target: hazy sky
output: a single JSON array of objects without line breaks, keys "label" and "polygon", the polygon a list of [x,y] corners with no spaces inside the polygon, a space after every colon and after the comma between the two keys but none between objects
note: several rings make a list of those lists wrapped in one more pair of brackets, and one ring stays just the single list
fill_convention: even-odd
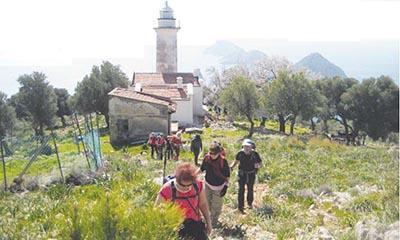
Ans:
[{"label": "hazy sky", "polygon": [[[155,45],[155,33],[153,29],[161,7],[166,1],[156,0],[137,1],[131,0],[96,1],[88,0],[0,0],[0,71],[11,71],[19,66],[67,66],[76,58],[143,58],[146,46]],[[320,0],[279,0],[275,1],[257,0],[169,0],[169,4],[172,8],[182,28],[178,36],[179,45],[210,45],[220,39],[284,39],[288,41],[349,41],[372,40],[400,40],[400,1]],[[5,79],[0,79],[0,90],[13,93],[18,85],[5,84]],[[24,73],[13,73],[19,75]]]}]

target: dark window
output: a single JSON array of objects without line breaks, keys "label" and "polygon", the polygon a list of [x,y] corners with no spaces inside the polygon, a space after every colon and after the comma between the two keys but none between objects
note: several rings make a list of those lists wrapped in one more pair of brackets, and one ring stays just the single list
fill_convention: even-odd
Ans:
[{"label": "dark window", "polygon": [[117,122],[118,135],[120,136],[123,135],[127,135],[129,130],[129,126],[128,119],[118,119]]}]

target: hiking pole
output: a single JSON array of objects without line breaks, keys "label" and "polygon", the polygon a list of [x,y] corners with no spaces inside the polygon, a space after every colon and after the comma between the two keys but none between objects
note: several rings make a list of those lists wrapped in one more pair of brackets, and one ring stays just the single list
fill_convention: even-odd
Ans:
[{"label": "hiking pole", "polygon": [[166,169],[167,159],[167,158],[168,157],[164,156],[163,169],[163,184],[165,180]]},{"label": "hiking pole", "polygon": [[75,120],[76,122],[80,137],[82,138],[82,142],[85,155],[89,168],[90,170],[91,168],[90,163],[88,158],[87,153],[86,147],[83,139],[82,132],[80,128],[79,122],[77,116],[77,115],[78,114],[74,113]]},{"label": "hiking pole", "polygon": [[57,158],[59,168],[61,176],[63,183],[65,182],[63,173],[62,169],[59,155],[57,146],[56,141],[55,135],[52,127],[51,129],[51,134],[53,139],[53,143],[54,145]]},{"label": "hiking pole", "polygon": [[1,153],[3,168],[4,182],[4,186],[6,192],[7,190],[7,184],[6,169],[4,157],[3,143],[3,139],[0,139],[0,143]]}]

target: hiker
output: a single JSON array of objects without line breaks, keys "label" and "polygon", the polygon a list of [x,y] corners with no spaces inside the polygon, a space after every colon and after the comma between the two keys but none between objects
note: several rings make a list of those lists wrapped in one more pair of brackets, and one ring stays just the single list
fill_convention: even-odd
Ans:
[{"label": "hiker", "polygon": [[[207,201],[202,181],[197,179],[196,168],[191,164],[186,162],[178,165],[175,171],[175,178],[169,181],[163,185],[156,199],[155,206],[159,205],[162,202],[175,202],[179,208],[183,210],[185,218],[179,231],[179,235],[180,239],[187,239],[204,240],[208,239],[207,234],[211,234],[212,228]],[[205,224],[202,219],[203,217],[205,221]]]},{"label": "hiker", "polygon": [[161,134],[157,136],[156,144],[157,150],[157,158],[160,160],[164,159],[163,158],[164,149],[165,145],[165,139],[162,133]]},{"label": "hiker", "polygon": [[226,152],[222,145],[219,141],[214,140],[213,142],[218,145],[221,149],[220,156],[221,154],[224,158],[226,156]]},{"label": "hiker", "polygon": [[155,159],[154,158],[154,153],[156,150],[156,141],[157,139],[155,133],[151,132],[149,136],[148,142],[146,142],[150,145],[151,149],[151,158]]},{"label": "hiker", "polygon": [[231,166],[231,172],[237,164],[239,164],[238,179],[239,188],[238,195],[238,208],[241,213],[244,213],[244,197],[245,185],[247,185],[247,202],[249,209],[252,209],[253,207],[252,203],[254,198],[253,193],[253,188],[255,181],[256,174],[258,170],[261,166],[262,161],[259,155],[253,148],[254,142],[248,139],[245,139],[242,144],[242,149],[238,152],[236,156],[235,161]]},{"label": "hiker", "polygon": [[174,153],[174,160],[177,161],[179,160],[180,150],[182,143],[181,136],[181,132],[178,132],[177,134],[172,137],[171,141]]},{"label": "hiker", "polygon": [[191,145],[190,148],[192,153],[193,151],[194,157],[194,161],[196,166],[199,166],[198,162],[198,158],[201,151],[203,147],[202,146],[202,142],[201,138],[199,134],[195,134],[191,141]]},{"label": "hiker", "polygon": [[171,142],[172,136],[170,136],[168,135],[165,139],[165,152],[164,156],[165,160],[170,160],[173,154],[173,147]]},{"label": "hiker", "polygon": [[205,190],[208,203],[210,211],[212,226],[218,226],[219,224],[218,219],[222,209],[223,198],[226,193],[228,186],[230,174],[230,170],[229,165],[227,161],[223,155],[221,155],[222,150],[220,146],[214,142],[210,145],[209,152],[205,156],[201,166],[198,172],[206,172],[205,179]]}]

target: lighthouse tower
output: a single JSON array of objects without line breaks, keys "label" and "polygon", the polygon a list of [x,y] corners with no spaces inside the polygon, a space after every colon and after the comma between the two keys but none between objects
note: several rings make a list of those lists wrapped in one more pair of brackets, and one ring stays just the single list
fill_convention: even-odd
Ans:
[{"label": "lighthouse tower", "polygon": [[160,16],[158,19],[158,25],[155,29],[157,35],[157,39],[156,68],[156,72],[165,73],[172,73],[177,72],[177,33],[180,28],[179,26],[176,26],[176,20],[173,15],[173,10],[168,5],[167,0],[165,3],[165,7],[160,10]]}]

